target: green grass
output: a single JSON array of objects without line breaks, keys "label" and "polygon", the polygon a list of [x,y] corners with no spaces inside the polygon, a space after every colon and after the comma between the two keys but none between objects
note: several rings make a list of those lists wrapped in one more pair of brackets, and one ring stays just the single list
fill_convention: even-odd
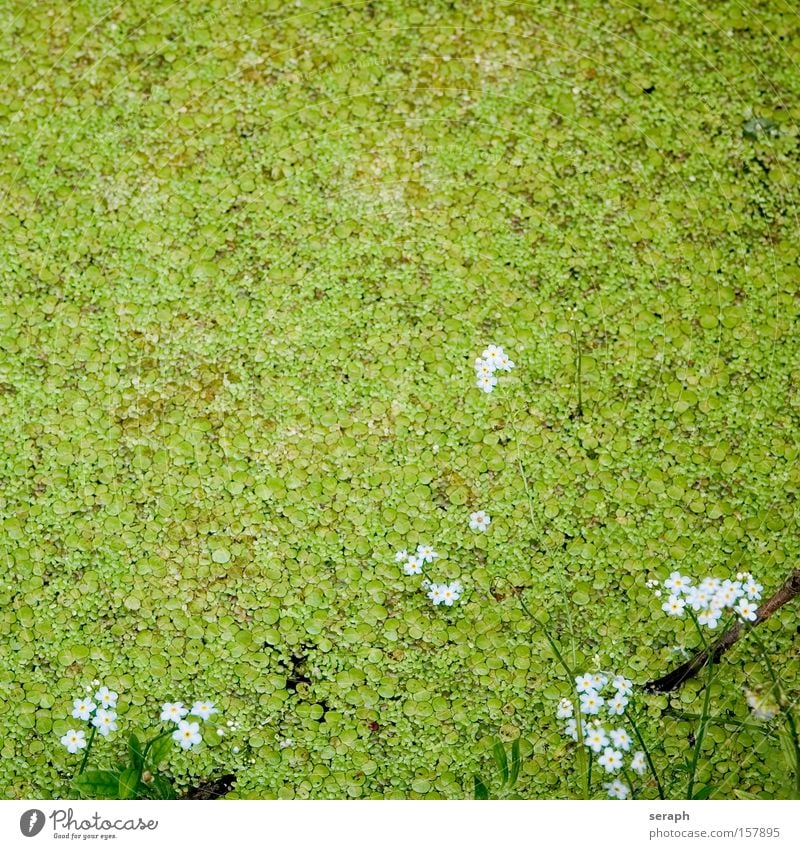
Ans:
[{"label": "green grass", "polygon": [[[120,729],[151,726],[161,701],[212,698],[238,727],[173,761],[178,784],[233,770],[238,797],[459,797],[472,795],[473,772],[491,772],[493,738],[524,737],[520,796],[562,798],[579,792],[572,750],[554,717],[557,700],[571,691],[547,645],[510,595],[491,592],[499,576],[518,586],[583,669],[609,668],[642,683],[676,663],[671,647],[697,644],[689,624],[666,619],[644,582],[678,568],[700,576],[750,570],[771,593],[798,559],[798,161],[800,25],[785,2],[689,4],[441,2],[113,2],[13,3],[0,8],[0,563],[0,787],[7,798],[60,796],[78,761],[60,746],[73,699],[95,678],[120,691]],[[792,783],[777,741],[745,726],[708,724],[716,758],[698,774],[722,795],[787,796]],[[431,580],[462,578],[466,596],[452,608],[435,607],[393,561],[394,550],[430,541],[443,556],[428,569]],[[717,713],[747,721],[742,685],[768,684],[752,645],[726,656],[714,692]],[[788,696],[797,699],[796,608],[788,607],[762,627]],[[474,388],[472,360],[491,342],[504,345],[518,366],[490,396]],[[670,759],[684,758],[691,724],[663,711],[667,697],[647,700]],[[703,696],[694,682],[670,700],[682,711],[700,713]],[[470,532],[467,515],[482,508],[493,517],[488,534]],[[579,339],[583,416],[578,417],[574,334]],[[531,484],[530,512],[516,456]],[[104,744],[109,751],[125,747],[121,732]]]}]

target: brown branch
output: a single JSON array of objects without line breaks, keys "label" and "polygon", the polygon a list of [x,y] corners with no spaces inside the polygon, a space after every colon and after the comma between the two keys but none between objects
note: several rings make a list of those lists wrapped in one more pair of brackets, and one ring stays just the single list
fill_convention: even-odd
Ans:
[{"label": "brown branch", "polygon": [[[698,674],[709,660],[709,651],[704,649],[671,672],[655,680],[646,683],[643,688],[645,692],[656,693],[665,693],[677,689],[687,680]],[[759,607],[756,620],[751,624],[754,627],[769,618],[784,605],[800,594],[800,568],[796,568],[778,591]],[[727,650],[728,651],[743,634],[742,622],[737,621],[711,646],[715,664]]]}]

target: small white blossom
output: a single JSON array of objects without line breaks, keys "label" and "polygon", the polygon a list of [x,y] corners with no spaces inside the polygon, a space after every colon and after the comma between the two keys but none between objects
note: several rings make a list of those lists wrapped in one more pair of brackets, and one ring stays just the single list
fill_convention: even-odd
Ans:
[{"label": "small white blossom", "polygon": [[608,737],[605,730],[600,726],[594,726],[587,729],[584,738],[584,744],[596,753],[600,752],[608,743]]},{"label": "small white blossom", "polygon": [[740,599],[735,608],[735,612],[744,620],[754,622],[757,618],[757,609],[756,605],[744,599]]},{"label": "small white blossom", "polygon": [[641,775],[646,771],[647,768],[644,751],[638,751],[633,756],[630,765],[634,771]]},{"label": "small white blossom", "polygon": [[95,703],[88,699],[75,699],[73,702],[73,710],[71,714],[73,718],[79,719],[85,721],[90,719],[92,713],[96,707]]},{"label": "small white blossom", "polygon": [[488,394],[492,392],[498,381],[494,375],[484,375],[477,378],[476,382],[476,386]]},{"label": "small white blossom", "polygon": [[669,590],[674,595],[679,595],[689,589],[692,582],[692,579],[682,575],[677,571],[673,571],[668,579],[664,580],[664,587]]},{"label": "small white blossom", "polygon": [[118,694],[107,687],[103,686],[96,692],[95,699],[102,707],[107,709],[116,707],[118,698]]},{"label": "small white blossom", "polygon": [[713,630],[717,627],[720,616],[720,611],[716,608],[709,608],[698,613],[697,619],[699,624]]},{"label": "small white blossom", "polygon": [[444,599],[444,585],[433,583],[431,583],[427,595],[434,605],[438,605],[442,603]]},{"label": "small white blossom", "polygon": [[577,723],[576,719],[572,718],[567,721],[565,726],[564,733],[566,736],[570,737],[573,741],[577,742],[578,738],[577,733]]},{"label": "small white blossom", "polygon": [[469,527],[473,530],[480,531],[482,532],[487,530],[491,522],[491,519],[486,512],[481,510],[482,511],[477,511],[470,514],[470,518]]},{"label": "small white blossom", "polygon": [[760,600],[763,587],[762,585],[757,583],[751,578],[743,585],[743,590],[751,601],[756,601]]},{"label": "small white blossom", "polygon": [[159,718],[163,721],[172,721],[178,723],[188,714],[188,709],[185,708],[181,702],[176,703],[165,703],[162,707],[162,711]]},{"label": "small white blossom", "polygon": [[576,676],[575,680],[578,693],[594,691],[595,690],[592,674],[585,674],[583,675]]},{"label": "small white blossom", "polygon": [[596,691],[600,690],[607,684],[608,680],[607,676],[600,673],[594,673],[592,676],[592,680],[593,686]]},{"label": "small white blossom", "polygon": [[113,731],[117,731],[117,725],[116,720],[117,714],[113,711],[100,708],[92,719],[92,723],[98,730],[101,735],[106,736]]},{"label": "small white blossom", "polygon": [[572,717],[574,709],[572,701],[567,698],[560,700],[557,711],[557,719],[567,719]]},{"label": "small white blossom", "polygon": [[626,696],[632,694],[632,682],[628,679],[620,675],[616,675],[612,680],[612,684],[621,696]]},{"label": "small white blossom", "polygon": [[580,695],[580,711],[588,715],[593,715],[599,713],[600,708],[604,703],[604,699],[594,691],[588,691]]},{"label": "small white blossom", "polygon": [[60,742],[66,747],[69,753],[73,754],[87,746],[87,742],[85,738],[85,732],[82,730],[78,730],[70,729],[64,736],[60,738]]},{"label": "small white blossom", "polygon": [[630,792],[630,788],[620,780],[615,780],[611,782],[602,784],[604,788],[607,791],[610,798],[622,800],[626,799]]},{"label": "small white blossom", "polygon": [[632,739],[624,729],[615,729],[610,732],[610,736],[614,746],[625,751],[629,750],[632,743]]},{"label": "small white blossom", "polygon": [[395,562],[402,563],[406,561],[410,557],[406,549],[400,549],[395,554]]},{"label": "small white blossom", "polygon": [[609,747],[608,746],[598,760],[598,764],[604,767],[607,772],[612,772],[621,768],[623,760],[620,752]]},{"label": "small white blossom", "polygon": [[428,563],[432,562],[434,558],[438,557],[438,555],[431,546],[420,544],[417,549],[417,557],[419,558],[424,562]]},{"label": "small white blossom", "polygon": [[194,716],[199,716],[204,720],[208,720],[212,714],[219,713],[212,702],[203,700],[205,701],[195,701],[189,713]]},{"label": "small white blossom", "polygon": [[181,719],[178,723],[178,728],[173,732],[172,736],[174,740],[178,741],[183,749],[188,749],[201,743],[202,739],[199,729],[199,723],[195,722],[189,722]]},{"label": "small white blossom", "polygon": [[668,615],[675,616],[681,616],[685,607],[685,600],[675,595],[671,595],[666,602],[662,603],[662,608]]},{"label": "small white blossom", "polygon": [[494,345],[488,345],[481,354],[482,359],[497,366],[505,353],[502,347]]},{"label": "small white blossom", "polygon": [[628,703],[628,699],[619,691],[607,704],[608,712],[611,716],[623,714]]},{"label": "small white blossom", "polygon": [[509,372],[515,367],[515,363],[509,358],[507,354],[504,353],[500,355],[497,364],[497,369],[501,371]]},{"label": "small white blossom", "polygon": [[415,556],[409,556],[403,566],[403,570],[406,575],[414,575],[422,573],[422,558]]},{"label": "small white blossom", "polygon": [[280,741],[279,744],[279,749],[283,749],[291,747],[295,744],[292,738],[287,738]]},{"label": "small white blossom", "polygon": [[496,368],[495,364],[479,357],[475,362],[475,368],[476,378],[493,375]]}]

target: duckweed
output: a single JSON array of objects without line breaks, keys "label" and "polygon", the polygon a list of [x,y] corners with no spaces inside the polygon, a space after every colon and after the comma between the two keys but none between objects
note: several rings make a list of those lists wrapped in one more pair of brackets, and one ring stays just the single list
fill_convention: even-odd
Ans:
[{"label": "duckweed", "polygon": [[[230,771],[240,798],[454,798],[471,796],[473,774],[489,774],[493,741],[523,739],[517,790],[526,799],[575,796],[574,759],[553,712],[569,688],[544,637],[518,608],[519,590],[579,668],[612,668],[640,684],[668,670],[698,640],[667,617],[644,584],[673,570],[726,576],[745,568],[772,593],[798,558],[798,193],[797,17],[783,4],[502,3],[393,0],[359,3],[78,0],[55,8],[13,0],[0,10],[0,159],[3,233],[0,326],[0,785],[6,798],[61,797],[76,764],[58,740],[68,729],[71,702],[97,679],[119,692],[120,730],[148,727],[159,703],[212,697],[230,725],[169,762],[179,788]],[[776,737],[712,723],[707,734],[720,755],[700,773],[723,796],[787,797],[791,784]],[[682,760],[702,695],[695,684],[644,703],[666,757]],[[767,683],[754,651],[744,644],[728,657],[713,697],[720,719],[748,720],[743,688]],[[395,550],[433,543],[440,555],[427,571],[432,581],[462,581],[462,599],[436,608],[394,561]],[[790,605],[762,627],[790,694],[799,688]],[[517,365],[489,395],[474,387],[473,357],[489,342],[504,346]],[[476,510],[492,515],[485,534],[468,527]]]}]

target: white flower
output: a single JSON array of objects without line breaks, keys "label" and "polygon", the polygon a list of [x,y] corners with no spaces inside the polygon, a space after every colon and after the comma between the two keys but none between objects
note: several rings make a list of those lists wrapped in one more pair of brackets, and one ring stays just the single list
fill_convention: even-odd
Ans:
[{"label": "white flower", "polygon": [[576,676],[575,680],[578,693],[587,692],[594,692],[595,688],[593,682],[593,676],[589,674]]},{"label": "white flower", "polygon": [[491,376],[494,372],[496,368],[496,364],[487,360],[478,357],[475,361],[475,367],[476,377],[479,378],[485,376]]},{"label": "white flower", "polygon": [[66,747],[69,753],[73,754],[87,746],[87,742],[85,738],[85,732],[82,730],[78,730],[70,729],[64,736],[60,738],[60,742]]},{"label": "white flower", "polygon": [[751,601],[756,601],[760,600],[763,586],[757,583],[751,578],[743,585],[743,590]]},{"label": "white flower", "polygon": [[630,788],[620,780],[615,780],[612,782],[603,784],[604,789],[606,789],[610,798],[618,799],[622,800],[626,799],[630,791]]},{"label": "white flower", "polygon": [[417,556],[424,562],[432,562],[432,560],[438,556],[431,546],[420,544],[417,549]]},{"label": "white flower", "polygon": [[668,615],[675,616],[681,616],[685,606],[685,600],[675,595],[670,595],[667,601],[662,604],[662,608]]},{"label": "white flower", "polygon": [[612,680],[612,684],[621,696],[626,696],[632,693],[632,682],[628,679],[620,675],[616,675]]},{"label": "white flower", "polygon": [[570,699],[564,698],[559,703],[557,711],[557,719],[567,719],[572,717],[574,709],[573,704]]},{"label": "white flower", "polygon": [[737,600],[743,593],[741,582],[733,582],[729,580],[724,580],[714,597],[714,603],[723,608],[729,608],[733,606]]},{"label": "white flower", "polygon": [[590,748],[596,753],[600,752],[608,743],[608,737],[602,726],[594,726],[586,729],[584,740],[585,745]]},{"label": "white flower", "polygon": [[634,771],[641,775],[646,771],[647,767],[644,752],[638,751],[633,756],[630,765]]},{"label": "white flower", "polygon": [[189,713],[192,715],[201,717],[204,720],[208,720],[211,715],[218,712],[213,703],[209,701],[195,701]]},{"label": "white flower", "polygon": [[188,710],[184,707],[182,703],[178,702],[179,703],[165,703],[162,707],[162,711],[160,717],[161,721],[172,721],[178,723],[188,714]]},{"label": "white flower", "polygon": [[95,710],[96,706],[90,699],[74,699],[73,704],[74,708],[71,715],[74,718],[86,721],[90,719],[91,714]]},{"label": "white flower", "polygon": [[491,344],[481,353],[481,358],[497,366],[505,353],[502,347]]},{"label": "white flower", "polygon": [[476,386],[481,389],[487,394],[492,392],[498,381],[494,375],[485,375],[477,378]]},{"label": "white flower", "polygon": [[588,715],[593,715],[598,713],[600,708],[604,703],[604,699],[592,690],[581,694],[580,699],[580,711]]},{"label": "white flower", "polygon": [[100,708],[92,720],[92,724],[97,728],[101,735],[106,736],[111,732],[117,730],[117,725],[116,720],[117,714],[113,711]]},{"label": "white flower", "polygon": [[593,688],[598,691],[600,690],[607,684],[608,680],[607,676],[600,673],[594,673],[592,676]]},{"label": "white flower", "polygon": [[628,699],[619,691],[607,704],[609,715],[613,716],[623,714],[628,703]]},{"label": "white flower", "polygon": [[632,743],[632,739],[624,729],[615,729],[610,732],[610,736],[613,743],[617,748],[625,751],[629,750]]},{"label": "white flower", "polygon": [[118,697],[118,693],[111,691],[108,687],[102,686],[97,692],[94,699],[104,708],[115,708]]},{"label": "white flower", "polygon": [[460,582],[454,581],[454,582],[441,586],[441,601],[447,606],[452,606],[454,602],[459,599],[462,589]]},{"label": "white flower", "polygon": [[469,526],[472,530],[481,531],[486,531],[492,519],[485,513],[487,512],[480,510],[482,511],[477,511],[470,514],[470,519]]},{"label": "white flower", "polygon": [[287,738],[280,741],[279,744],[279,749],[283,749],[291,747],[295,744],[292,738]]},{"label": "white flower", "polygon": [[497,369],[503,371],[508,372],[512,370],[515,366],[514,362],[504,353],[500,355],[497,364]]},{"label": "white flower", "polygon": [[716,593],[720,587],[720,580],[713,577],[707,577],[700,583],[700,588],[712,595]]},{"label": "white flower", "polygon": [[620,752],[609,747],[608,746],[598,760],[598,764],[604,767],[607,772],[613,772],[622,767],[622,756]]},{"label": "white flower", "polygon": [[178,741],[183,749],[188,749],[200,743],[202,738],[199,732],[199,723],[180,720],[178,723],[178,728],[173,732],[172,736],[174,740]]},{"label": "white flower", "polygon": [[710,608],[701,611],[698,615],[698,624],[705,626],[712,630],[716,628],[718,624],[720,616],[720,612],[718,608]]},{"label": "white flower", "polygon": [[576,719],[572,718],[567,721],[564,731],[564,734],[572,739],[577,743],[577,723]]},{"label": "white flower", "polygon": [[735,608],[735,612],[743,619],[751,622],[757,620],[757,609],[755,605],[741,598]]},{"label": "white flower", "polygon": [[664,587],[669,590],[674,595],[679,595],[689,589],[693,579],[681,575],[679,571],[673,571],[668,579],[664,580]]},{"label": "white flower", "polygon": [[432,583],[428,592],[427,595],[435,605],[441,604],[444,600],[444,585]]},{"label": "white flower", "polygon": [[712,598],[711,594],[706,590],[701,587],[697,588],[691,588],[685,595],[686,600],[693,611],[699,611],[708,607]]},{"label": "white flower", "polygon": [[404,562],[410,557],[406,549],[400,549],[395,554],[395,562],[400,563]]},{"label": "white flower", "polygon": [[420,557],[410,556],[404,565],[403,570],[406,575],[411,575],[420,574],[422,571],[422,560]]}]

